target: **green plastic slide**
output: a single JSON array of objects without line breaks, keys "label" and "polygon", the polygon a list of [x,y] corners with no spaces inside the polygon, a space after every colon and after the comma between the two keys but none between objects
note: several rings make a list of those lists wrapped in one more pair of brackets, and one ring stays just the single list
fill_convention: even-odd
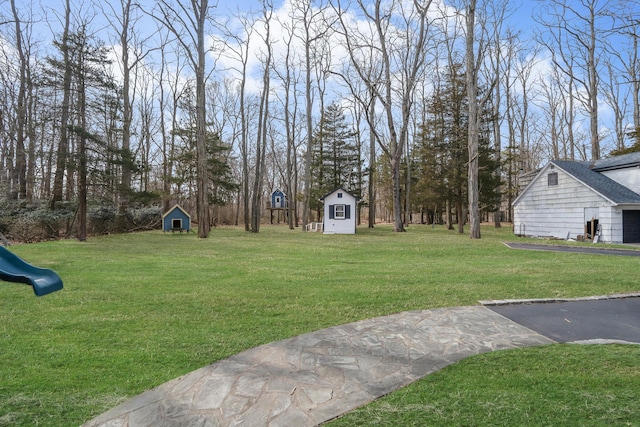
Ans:
[{"label": "green plastic slide", "polygon": [[53,270],[36,267],[28,263],[5,248],[0,245],[0,280],[23,283],[31,285],[36,295],[41,296],[59,290],[63,288],[63,283],[60,277]]}]

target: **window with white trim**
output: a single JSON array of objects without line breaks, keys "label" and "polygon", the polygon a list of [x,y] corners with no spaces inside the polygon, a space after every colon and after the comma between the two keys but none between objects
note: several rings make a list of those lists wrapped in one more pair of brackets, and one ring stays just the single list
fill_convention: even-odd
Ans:
[{"label": "window with white trim", "polygon": [[335,205],[334,208],[334,218],[337,219],[345,219],[345,205]]},{"label": "window with white trim", "polygon": [[558,184],[558,174],[557,172],[553,172],[548,174],[548,186],[557,186]]}]

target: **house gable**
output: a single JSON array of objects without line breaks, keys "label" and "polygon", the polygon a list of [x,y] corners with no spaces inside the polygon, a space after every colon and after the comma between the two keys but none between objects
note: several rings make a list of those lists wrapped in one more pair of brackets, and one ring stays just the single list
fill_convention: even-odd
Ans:
[{"label": "house gable", "polygon": [[[594,226],[600,230],[601,241],[622,242],[624,230],[632,225],[623,222],[623,217],[630,211],[640,211],[640,195],[594,168],[593,164],[586,162],[550,161],[534,178],[513,203],[514,211],[514,232],[519,235],[564,238],[596,233]],[[607,166],[608,170],[633,172],[637,167],[619,167],[620,163],[609,161]]]},{"label": "house gable", "polygon": [[564,206],[569,204],[578,203],[582,200],[587,203],[592,204],[596,201],[601,204],[609,204],[613,202],[601,195],[590,187],[562,168],[556,167],[552,162],[541,170],[537,176],[524,190],[513,203],[514,207],[524,204],[534,205],[549,208],[553,206]]},{"label": "house gable", "polygon": [[[568,177],[579,183],[583,187],[603,198],[613,205],[624,204],[633,204],[640,203],[640,194],[636,193],[625,186],[602,174],[590,168],[590,164],[585,162],[556,161],[552,161],[545,166],[516,199],[513,203],[514,207],[518,205],[522,199],[526,198],[531,189],[541,185],[541,181],[544,181],[543,185],[548,185],[548,175],[554,173],[559,173],[556,171],[561,171]],[[573,198],[570,194],[566,196],[566,200],[570,200]]]},{"label": "house gable", "polygon": [[605,198],[564,170],[550,163],[540,173],[527,187],[514,203],[514,232],[519,235],[562,238],[573,237],[584,234],[585,216],[589,215],[597,217],[600,209],[610,207],[612,202]]}]

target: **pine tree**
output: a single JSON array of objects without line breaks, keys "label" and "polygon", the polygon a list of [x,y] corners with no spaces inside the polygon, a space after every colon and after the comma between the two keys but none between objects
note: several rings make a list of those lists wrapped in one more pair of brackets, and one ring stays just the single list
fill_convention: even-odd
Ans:
[{"label": "pine tree", "polygon": [[[236,192],[239,187],[233,178],[229,162],[230,145],[223,142],[218,133],[208,131],[206,140],[207,170],[207,201],[210,206],[224,206],[230,199],[232,194]],[[196,136],[195,121],[185,127],[174,130],[175,135],[185,143],[178,148],[174,160],[177,166],[173,178],[174,184],[178,186],[178,191],[187,191],[191,194],[196,191],[197,173],[197,167]]]},{"label": "pine tree", "polygon": [[[417,136],[414,164],[413,204],[415,208],[422,210],[429,209],[450,214],[447,204],[454,208],[458,223],[458,230],[462,233],[466,215],[465,210],[467,201],[468,123],[468,114],[465,75],[461,64],[456,64],[446,75],[446,80],[441,89],[432,96],[428,106],[428,115]],[[497,178],[494,172],[497,166],[490,140],[492,121],[492,116],[488,110],[483,110],[480,130],[479,147],[479,169],[480,201],[484,211],[494,211],[497,207],[499,197],[496,198]]]},{"label": "pine tree", "polygon": [[[78,202],[77,234],[80,241],[87,240],[87,211],[91,188],[98,188],[95,178],[100,175],[100,169],[110,169],[120,161],[112,159],[113,149],[105,144],[104,122],[105,112],[108,106],[105,102],[106,98],[116,99],[117,89],[112,77],[106,72],[110,64],[107,49],[101,41],[90,35],[86,23],[82,23],[75,31],[66,31],[63,37],[64,43],[54,43],[62,55],[62,59],[53,57],[48,58],[47,82],[53,90],[61,90],[63,99],[60,125],[60,137],[51,206],[54,209],[56,202],[63,200],[63,182],[66,175],[67,200],[75,194]],[[63,80],[63,88],[58,87],[59,80]]]},{"label": "pine tree", "polygon": [[313,136],[315,149],[312,158],[312,175],[314,179],[312,187],[312,193],[311,208],[320,209],[319,198],[338,187],[341,187],[359,197],[361,190],[358,186],[358,173],[361,167],[361,163],[355,142],[355,133],[347,123],[343,108],[334,102],[326,108],[322,116],[319,128]]}]

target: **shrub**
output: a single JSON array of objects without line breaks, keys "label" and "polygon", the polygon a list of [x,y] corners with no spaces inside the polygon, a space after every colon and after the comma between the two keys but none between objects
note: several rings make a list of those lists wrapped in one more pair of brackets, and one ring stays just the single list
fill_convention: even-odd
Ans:
[{"label": "shrub", "polygon": [[[33,242],[60,238],[62,234],[67,237],[74,235],[77,225],[77,202],[58,202],[54,210],[49,209],[44,203],[27,203],[23,201],[0,199],[0,233],[10,240],[22,242]],[[162,212],[160,207],[132,208],[120,213],[115,206],[105,205],[89,207],[87,214],[87,226],[89,235],[98,235],[157,229],[161,227]]]},{"label": "shrub", "polygon": [[131,208],[121,212],[114,206],[101,206],[90,209],[88,213],[88,225],[92,234],[97,235],[115,233],[123,233],[156,229],[161,226],[162,213],[160,207],[135,208]]},{"label": "shrub", "polygon": [[71,203],[62,203],[53,211],[43,206],[39,203],[33,203],[29,204],[24,201],[7,200],[3,199],[0,204],[0,231],[10,240],[25,242],[32,242],[59,238],[59,231],[64,228],[65,222],[68,224],[72,219],[75,213],[75,204]]},{"label": "shrub", "polygon": [[95,207],[89,208],[87,214],[87,227],[90,231],[90,234],[97,235],[109,234],[117,231],[118,225],[117,221],[118,217],[116,208],[112,206],[99,206]]}]

